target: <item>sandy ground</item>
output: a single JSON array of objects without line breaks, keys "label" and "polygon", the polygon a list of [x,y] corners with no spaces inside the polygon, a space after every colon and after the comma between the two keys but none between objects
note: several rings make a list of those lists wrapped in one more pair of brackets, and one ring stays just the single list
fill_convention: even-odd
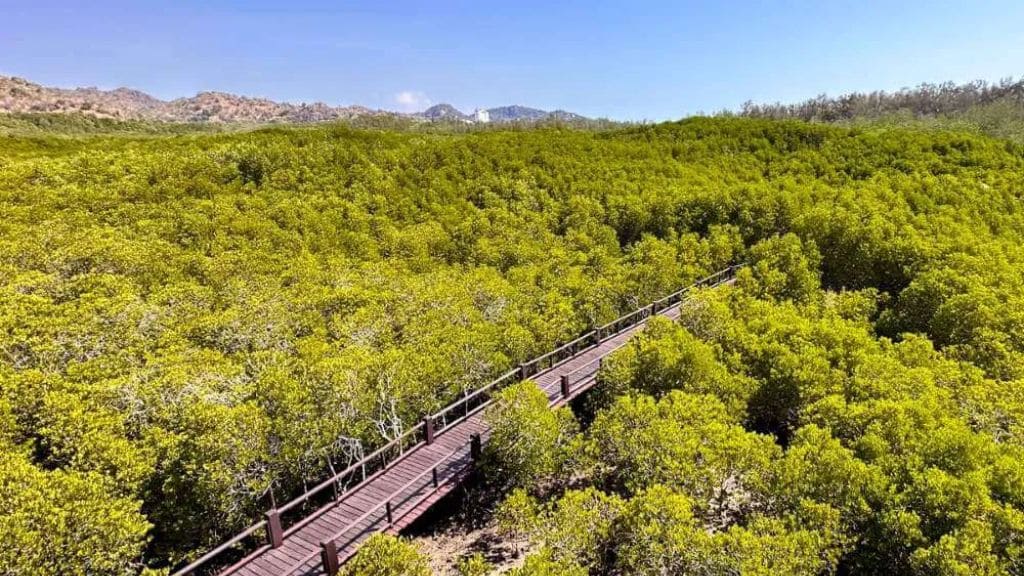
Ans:
[{"label": "sandy ground", "polygon": [[521,548],[517,551],[512,544],[499,537],[493,517],[493,496],[487,496],[471,481],[436,504],[430,512],[404,531],[403,535],[409,538],[429,558],[431,567],[437,576],[458,576],[457,561],[474,553],[480,553],[501,573],[521,564],[526,552]]}]

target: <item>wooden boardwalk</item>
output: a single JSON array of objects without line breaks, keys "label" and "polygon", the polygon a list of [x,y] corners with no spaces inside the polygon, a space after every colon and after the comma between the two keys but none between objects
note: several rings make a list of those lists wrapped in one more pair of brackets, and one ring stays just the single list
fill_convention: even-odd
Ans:
[{"label": "wooden boardwalk", "polygon": [[[643,306],[525,363],[476,390],[468,391],[437,413],[426,415],[422,421],[337,474],[331,476],[292,500],[266,512],[263,520],[256,522],[175,572],[170,576],[196,576],[205,575],[278,576],[333,575],[367,537],[378,531],[399,532],[464,480],[489,433],[482,414],[499,390],[526,377],[536,382],[547,395],[551,406],[563,405],[593,386],[603,358],[629,342],[654,314],[675,319],[693,289],[732,283],[741,264],[730,266],[647,305]],[[229,566],[226,554],[248,554]]]},{"label": "wooden boardwalk", "polygon": [[[378,531],[397,532],[410,524],[462,480],[471,467],[471,436],[478,433],[485,442],[488,434],[481,409],[441,432],[429,444],[416,446],[382,472],[344,494],[339,499],[285,532],[280,547],[260,550],[227,569],[224,573],[242,576],[287,576],[324,574],[323,543],[333,542],[339,564],[349,558],[365,538]],[[547,393],[552,405],[562,405],[593,385],[601,359],[623,345],[647,323],[645,319],[638,324],[585,349],[566,360],[529,377]],[[682,301],[657,313],[662,316],[677,318]]]}]

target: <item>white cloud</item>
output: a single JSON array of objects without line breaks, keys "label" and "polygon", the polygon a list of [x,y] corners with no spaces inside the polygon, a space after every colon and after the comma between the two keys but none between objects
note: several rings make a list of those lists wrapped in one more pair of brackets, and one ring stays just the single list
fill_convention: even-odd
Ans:
[{"label": "white cloud", "polygon": [[394,96],[394,101],[399,107],[401,111],[408,112],[415,112],[423,110],[431,105],[431,101],[425,93],[417,91],[402,91]]}]

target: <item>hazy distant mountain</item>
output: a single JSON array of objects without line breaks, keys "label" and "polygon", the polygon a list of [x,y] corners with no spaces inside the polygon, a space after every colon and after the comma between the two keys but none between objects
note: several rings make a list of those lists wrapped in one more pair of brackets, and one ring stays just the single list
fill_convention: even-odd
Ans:
[{"label": "hazy distant mountain", "polygon": [[528,121],[534,121],[546,118],[549,114],[548,111],[517,105],[487,109],[491,122]]},{"label": "hazy distant mountain", "polygon": [[516,105],[477,110],[472,114],[463,113],[449,104],[438,104],[413,116],[430,120],[455,120],[469,122],[490,122],[494,123],[511,122],[531,122],[554,119],[568,121],[586,119],[577,114],[560,110],[551,112],[539,109]]},{"label": "hazy distant mountain", "polygon": [[459,120],[468,121],[472,118],[468,115],[464,114],[449,104],[442,103],[432,106],[424,111],[414,115],[420,117],[431,120]]},{"label": "hazy distant mountain", "polygon": [[[317,122],[366,116],[399,114],[356,106],[331,106],[322,102],[295,104],[218,92],[202,92],[192,97],[164,101],[139,91],[126,88],[107,90],[92,88],[65,89],[42,86],[21,78],[0,76],[0,112],[27,113],[80,113],[103,118],[181,122],[234,123],[296,123]],[[473,123],[551,120],[583,120],[582,116],[563,111],[548,112],[523,106],[509,106],[476,111],[468,115],[447,104],[437,104],[420,113],[403,116],[432,121],[452,121]]]},{"label": "hazy distant mountain", "polygon": [[587,118],[581,115],[571,112],[563,110],[556,110],[548,113],[547,119],[554,119],[564,121],[570,121],[587,120]]}]

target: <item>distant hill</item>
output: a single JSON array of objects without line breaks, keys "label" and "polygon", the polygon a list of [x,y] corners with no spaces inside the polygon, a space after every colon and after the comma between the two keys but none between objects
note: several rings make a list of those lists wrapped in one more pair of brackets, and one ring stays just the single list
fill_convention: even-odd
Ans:
[{"label": "distant hill", "polygon": [[255,98],[218,92],[203,92],[191,97],[164,101],[139,91],[126,88],[103,90],[95,88],[82,88],[68,89],[45,87],[20,78],[0,76],[0,110],[15,113],[80,113],[102,118],[125,120],[149,120],[179,122],[240,123],[313,122],[348,118],[384,113],[359,106],[334,107],[320,102],[309,104],[282,103],[260,98]]},{"label": "distant hill", "polygon": [[472,117],[461,112],[449,104],[439,104],[430,107],[422,112],[414,115],[415,116],[431,120],[457,120],[470,121]]},{"label": "distant hill", "polygon": [[407,117],[416,120],[475,123],[498,122],[527,122],[553,119],[569,121],[585,120],[582,116],[564,111],[548,112],[523,106],[509,106],[477,111],[473,114],[465,114],[449,104],[437,104],[420,113],[408,115],[356,106],[332,106],[321,102],[296,104],[219,92],[202,92],[190,97],[166,101],[137,90],[126,88],[103,90],[94,87],[68,89],[43,86],[21,78],[0,76],[0,112],[19,114],[82,114],[96,118],[129,121],[147,121],[225,124],[306,123],[378,116]]},{"label": "distant hill", "polygon": [[563,110],[556,110],[548,113],[547,119],[553,119],[563,121],[575,121],[588,120],[588,118],[584,116],[571,112]]},{"label": "distant hill", "polygon": [[561,110],[549,111],[518,105],[507,106],[485,109],[480,109],[471,114],[464,113],[449,104],[437,104],[413,116],[425,119],[487,123],[526,122],[537,122],[550,120],[573,121],[579,121],[588,120],[584,116]]},{"label": "distant hill", "polygon": [[491,122],[515,121],[528,120],[538,120],[546,118],[550,114],[546,111],[517,105],[487,109]]}]

